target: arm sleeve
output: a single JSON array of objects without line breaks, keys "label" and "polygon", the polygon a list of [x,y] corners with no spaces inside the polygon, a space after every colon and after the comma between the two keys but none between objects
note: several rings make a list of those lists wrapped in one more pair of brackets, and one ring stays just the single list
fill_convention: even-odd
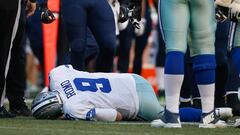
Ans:
[{"label": "arm sleeve", "polygon": [[95,108],[96,114],[95,119],[98,121],[115,121],[117,116],[117,111],[114,109],[109,109],[111,108],[107,109],[99,108]]}]

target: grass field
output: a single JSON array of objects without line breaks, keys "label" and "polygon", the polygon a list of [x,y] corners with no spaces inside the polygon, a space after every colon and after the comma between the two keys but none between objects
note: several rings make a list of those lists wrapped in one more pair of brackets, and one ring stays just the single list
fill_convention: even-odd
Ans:
[{"label": "grass field", "polygon": [[0,119],[0,135],[156,135],[213,135],[240,135],[240,129],[235,128],[231,126],[227,128],[223,129],[198,129],[198,125],[194,125],[184,124],[182,129],[175,129],[155,128],[151,128],[149,123],[124,122],[116,123],[96,122],[76,121],[54,120],[37,120],[33,118],[22,117],[18,117],[14,119]]}]

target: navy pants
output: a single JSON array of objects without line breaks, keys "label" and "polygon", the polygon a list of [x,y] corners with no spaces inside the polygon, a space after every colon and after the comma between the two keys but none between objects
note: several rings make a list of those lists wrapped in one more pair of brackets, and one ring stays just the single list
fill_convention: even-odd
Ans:
[{"label": "navy pants", "polygon": [[63,17],[67,31],[67,35],[70,47],[70,52],[71,63],[75,69],[80,70],[84,70],[84,59],[86,47],[87,31],[87,27],[89,27],[95,38],[99,46],[99,51],[100,51],[97,62],[96,67],[97,71],[110,72],[112,68],[114,55],[116,44],[115,26],[113,13],[110,6],[106,0],[62,0],[62,7]]}]

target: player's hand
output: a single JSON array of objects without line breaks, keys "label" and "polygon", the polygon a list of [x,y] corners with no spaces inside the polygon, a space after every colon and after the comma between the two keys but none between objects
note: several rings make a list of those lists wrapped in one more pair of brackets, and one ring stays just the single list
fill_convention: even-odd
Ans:
[{"label": "player's hand", "polygon": [[229,6],[230,10],[230,18],[232,21],[236,21],[240,19],[240,0],[236,0]]},{"label": "player's hand", "polygon": [[128,16],[129,10],[127,6],[125,5],[121,5],[120,8],[119,17],[118,15],[118,20],[120,23],[124,23],[125,22],[129,19]]},{"label": "player's hand", "polygon": [[36,7],[36,1],[34,0],[28,0],[27,2],[26,9],[27,13],[27,17],[29,17],[35,13]]},{"label": "player's hand", "polygon": [[41,4],[40,7],[41,17],[41,21],[46,24],[52,23],[55,19],[56,21],[56,19],[52,12],[48,9],[47,4]]},{"label": "player's hand", "polygon": [[131,14],[132,18],[137,20],[138,21],[142,20],[141,19],[141,14],[142,10],[141,3],[135,2],[131,2],[129,8],[132,12]]},{"label": "player's hand", "polygon": [[139,23],[139,29],[135,28],[134,33],[135,31],[136,36],[142,36],[144,34],[146,25],[146,19],[144,18],[143,17]]},{"label": "player's hand", "polygon": [[216,6],[216,12],[215,16],[217,21],[219,22],[223,22],[227,20],[229,15],[229,8],[225,7],[218,6],[217,8]]},{"label": "player's hand", "polygon": [[229,7],[232,1],[233,0],[216,0],[215,2],[216,12],[216,16],[215,14],[217,21],[222,22],[223,22],[228,19],[229,13]]}]

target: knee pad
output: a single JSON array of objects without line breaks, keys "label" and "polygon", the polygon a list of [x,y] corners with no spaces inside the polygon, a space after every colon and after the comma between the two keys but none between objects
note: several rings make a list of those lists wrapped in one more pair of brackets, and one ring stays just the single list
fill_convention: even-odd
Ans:
[{"label": "knee pad", "polygon": [[168,74],[184,74],[184,53],[177,51],[171,51],[173,52],[169,52],[166,54],[165,69],[165,73]]},{"label": "knee pad", "polygon": [[199,56],[195,56],[192,58],[193,66],[193,70],[196,71],[207,70],[211,70],[216,68],[216,64],[215,55],[197,55]]}]

